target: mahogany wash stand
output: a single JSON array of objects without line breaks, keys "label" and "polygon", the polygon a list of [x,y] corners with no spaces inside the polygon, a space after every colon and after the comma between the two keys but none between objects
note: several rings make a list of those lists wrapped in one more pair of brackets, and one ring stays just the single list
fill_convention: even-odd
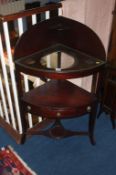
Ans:
[{"label": "mahogany wash stand", "polygon": [[[88,135],[92,144],[95,144],[94,134],[94,130],[98,100],[97,99],[101,86],[101,82],[103,77],[102,74],[105,63],[105,53],[103,45],[98,37],[91,29],[84,25],[78,22],[61,16],[62,17],[57,17],[46,20],[32,27],[22,35],[17,44],[15,50],[14,58],[15,58],[16,73],[17,85],[19,96],[19,100],[22,122],[23,126],[24,142],[27,135],[42,135],[54,138],[64,138],[69,136],[80,135]],[[83,114],[88,114],[89,118],[88,127],[88,131],[72,131],[64,128],[61,122],[61,118],[62,119],[76,118],[85,115]],[[23,92],[22,73],[40,78],[46,82],[42,85],[32,89],[27,92]],[[68,81],[67,79],[84,77],[89,75],[93,75],[92,85],[91,92],[89,92]],[[37,116],[42,116],[43,120],[38,126],[29,129],[27,125],[26,118],[26,113],[30,113]],[[45,127],[41,129],[41,124],[46,121],[50,121],[50,126]]]}]

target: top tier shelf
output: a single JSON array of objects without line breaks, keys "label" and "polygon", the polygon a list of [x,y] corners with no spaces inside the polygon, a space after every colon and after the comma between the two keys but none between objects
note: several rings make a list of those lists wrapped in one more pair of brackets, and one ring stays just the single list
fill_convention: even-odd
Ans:
[{"label": "top tier shelf", "polygon": [[41,77],[46,77],[54,79],[60,79],[75,78],[90,75],[100,71],[106,62],[105,55],[105,51],[101,41],[97,35],[90,28],[85,25],[78,22],[62,16],[59,16],[43,21],[38,24],[33,26],[21,36],[15,48],[14,59],[15,59],[16,67],[19,71],[27,74],[36,76]]},{"label": "top tier shelf", "polygon": [[23,57],[15,61],[17,68],[21,71],[27,74],[29,74],[41,77],[41,76],[44,77],[54,78],[54,76],[57,76],[57,78],[61,78],[63,76],[67,77],[65,78],[70,78],[89,75],[92,74],[93,74],[104,66],[105,63],[106,62],[98,58],[93,57],[77,50],[66,46],[61,44],[57,44],[50,47],[35,53],[29,56]]}]

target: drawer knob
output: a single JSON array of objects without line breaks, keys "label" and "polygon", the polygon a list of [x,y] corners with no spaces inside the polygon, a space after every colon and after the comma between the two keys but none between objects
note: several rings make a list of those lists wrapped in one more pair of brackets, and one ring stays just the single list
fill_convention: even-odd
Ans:
[{"label": "drawer knob", "polygon": [[91,112],[91,106],[88,106],[87,108],[87,112]]},{"label": "drawer knob", "polygon": [[61,114],[60,112],[57,112],[57,115],[58,117],[62,115]]},{"label": "drawer knob", "polygon": [[26,107],[28,108],[26,109],[31,110],[31,107],[29,106]]}]

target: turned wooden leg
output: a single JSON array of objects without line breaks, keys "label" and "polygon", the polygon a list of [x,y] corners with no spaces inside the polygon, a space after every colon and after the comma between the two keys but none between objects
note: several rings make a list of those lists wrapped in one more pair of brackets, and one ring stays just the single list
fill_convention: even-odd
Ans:
[{"label": "turned wooden leg", "polygon": [[24,144],[26,140],[27,124],[26,115],[26,106],[22,103],[20,103],[21,119],[22,125],[23,134],[22,132],[22,135],[21,144]]},{"label": "turned wooden leg", "polygon": [[97,118],[99,118],[103,111],[103,105],[102,101],[101,101],[98,114],[97,113]]},{"label": "turned wooden leg", "polygon": [[89,113],[89,128],[88,129],[90,141],[92,145],[95,145],[96,144],[94,136],[94,131],[96,118],[97,108],[97,103],[96,103],[92,105]]},{"label": "turned wooden leg", "polygon": [[23,132],[22,135],[20,142],[20,144],[23,144],[25,142],[26,134],[27,127],[26,116],[26,105],[24,104],[23,103],[21,99],[21,98],[23,95],[23,89],[22,80],[22,76],[19,70],[17,68],[15,71],[16,77],[16,81],[18,93],[19,106],[20,110],[21,117],[22,129]]}]

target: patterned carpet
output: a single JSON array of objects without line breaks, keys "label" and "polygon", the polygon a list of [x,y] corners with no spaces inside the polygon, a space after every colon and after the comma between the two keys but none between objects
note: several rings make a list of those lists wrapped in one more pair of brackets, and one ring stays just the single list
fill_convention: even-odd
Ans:
[{"label": "patterned carpet", "polygon": [[3,147],[0,149],[0,175],[35,175],[37,174],[28,167],[28,166],[22,159],[15,151],[12,147],[8,145],[9,146]]}]

